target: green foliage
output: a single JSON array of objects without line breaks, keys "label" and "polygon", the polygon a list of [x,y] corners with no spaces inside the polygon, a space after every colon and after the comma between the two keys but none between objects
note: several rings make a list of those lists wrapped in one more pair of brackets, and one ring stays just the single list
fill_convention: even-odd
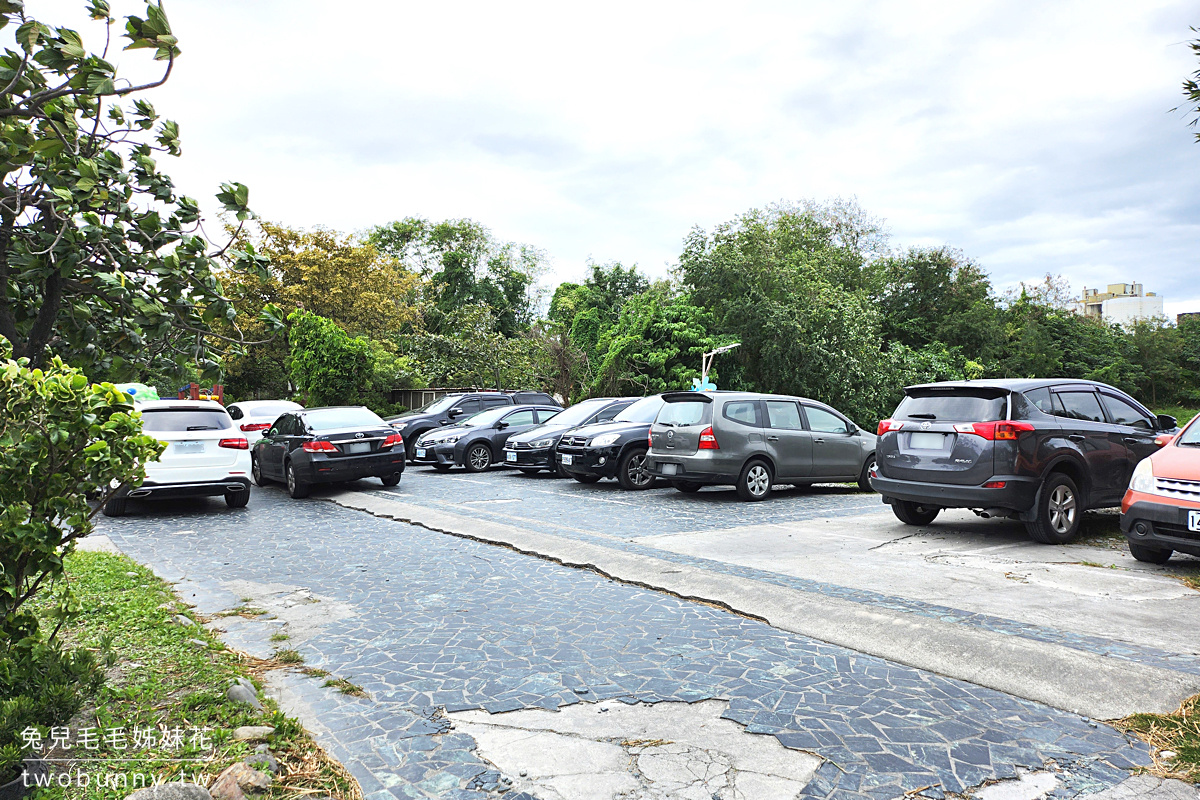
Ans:
[{"label": "green foliage", "polygon": [[11,360],[11,345],[0,337],[0,451],[5,452],[0,464],[0,605],[0,647],[29,648],[36,643],[37,621],[22,607],[39,591],[54,587],[61,593],[56,615],[60,623],[72,612],[67,586],[60,583],[64,556],[73,549],[76,541],[91,532],[99,506],[88,506],[87,495],[99,495],[101,504],[122,484],[138,485],[145,476],[145,464],[159,457],[165,445],[141,432],[141,421],[126,396],[109,384],[92,385],[84,375],[53,357],[46,370],[30,369],[27,359]]},{"label": "green foliage", "polygon": [[[1191,77],[1184,80],[1182,85],[1183,93],[1186,99],[1187,107],[1183,110],[1192,117],[1187,124],[1195,128],[1200,120],[1200,70],[1196,70]],[[1194,57],[1200,58],[1200,39],[1194,39],[1187,43]],[[1194,33],[1200,32],[1200,29],[1194,28],[1190,30]],[[1200,141],[1200,132],[1195,134],[1197,141]],[[1172,110],[1177,112],[1182,106]]]},{"label": "green foliage", "polygon": [[[235,313],[216,276],[217,265],[240,272],[263,270],[263,259],[251,246],[214,248],[202,234],[198,202],[176,194],[171,178],[159,170],[156,155],[180,155],[179,126],[161,118],[150,103],[136,96],[165,82],[180,51],[161,4],[147,3],[145,18],[129,16],[125,26],[126,49],[148,49],[167,64],[160,79],[137,87],[121,79],[106,53],[88,53],[78,33],[66,27],[51,27],[26,16],[21,3],[0,4],[2,22],[17,24],[16,47],[0,55],[0,280],[0,334],[12,342],[16,354],[39,366],[51,351],[92,374],[131,379],[144,370],[180,373],[192,364],[211,377],[218,371],[218,351],[240,345],[242,336],[214,337],[211,327],[215,320],[233,321]],[[226,182],[217,196],[226,212],[242,221],[250,217],[247,187]],[[91,18],[108,27],[114,24],[106,3],[96,0],[89,7]]]},{"label": "green foliage", "polygon": [[475,302],[453,310],[445,317],[445,333],[421,332],[405,339],[404,345],[430,385],[447,386],[470,385],[495,388],[521,388],[541,385],[542,381],[535,379],[537,344],[529,336],[507,337],[497,331],[494,313],[487,304]]},{"label": "green foliage", "polygon": [[306,311],[296,311],[288,316],[290,351],[288,368],[294,382],[303,396],[305,406],[355,405],[363,402],[373,377],[372,351],[371,344],[364,338],[350,336],[333,321]]}]

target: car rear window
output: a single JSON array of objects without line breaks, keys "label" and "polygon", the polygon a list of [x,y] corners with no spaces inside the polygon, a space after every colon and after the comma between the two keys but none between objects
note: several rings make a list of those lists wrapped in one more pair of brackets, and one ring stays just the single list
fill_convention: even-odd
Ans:
[{"label": "car rear window", "polygon": [[279,405],[261,406],[250,408],[249,413],[252,417],[268,418],[274,419],[286,412],[295,409],[295,406],[288,404],[277,404]]},{"label": "car rear window", "polygon": [[698,399],[670,402],[666,403],[659,412],[656,422],[663,425],[683,426],[705,424],[711,420],[711,403]]},{"label": "car rear window", "polygon": [[331,430],[340,428],[385,426],[383,420],[369,409],[349,407],[323,410],[311,412],[305,415],[305,420],[309,428],[314,431]]},{"label": "car rear window", "polygon": [[762,427],[762,422],[759,413],[759,403],[755,401],[738,401],[726,403],[721,414],[729,420],[745,425],[757,427]]},{"label": "car rear window", "polygon": [[200,409],[174,409],[167,408],[142,410],[143,432],[180,432],[206,430],[220,430],[233,428],[232,420],[226,411]]},{"label": "car rear window", "polygon": [[946,392],[912,394],[905,397],[898,406],[893,416],[900,419],[940,420],[982,422],[1001,420],[1007,417],[1006,396],[996,396],[994,392],[964,390],[955,390]]}]

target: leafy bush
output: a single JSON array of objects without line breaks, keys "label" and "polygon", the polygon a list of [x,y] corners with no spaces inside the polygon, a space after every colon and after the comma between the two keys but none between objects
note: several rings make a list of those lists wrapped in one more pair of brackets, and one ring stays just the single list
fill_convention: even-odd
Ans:
[{"label": "leafy bush", "polygon": [[351,337],[335,322],[306,311],[296,311],[288,316],[290,351],[288,368],[296,385],[303,394],[305,406],[346,405],[359,404],[373,377],[370,342],[361,337]]}]

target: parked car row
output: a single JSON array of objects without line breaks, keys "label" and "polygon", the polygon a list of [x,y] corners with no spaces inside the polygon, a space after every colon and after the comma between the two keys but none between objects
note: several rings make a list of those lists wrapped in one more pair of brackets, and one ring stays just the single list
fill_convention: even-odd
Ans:
[{"label": "parked car row", "polygon": [[292,497],[305,497],[314,484],[377,477],[387,486],[397,485],[407,462],[479,472],[500,464],[528,474],[544,470],[588,484],[610,477],[627,490],[646,489],[661,480],[688,494],[706,485],[732,485],[742,500],[764,500],[778,484],[803,485],[819,482],[856,482],[865,490],[875,489],[904,524],[929,526],[944,508],[969,508],[981,516],[1020,519],[1035,541],[1062,544],[1077,537],[1084,510],[1121,504],[1122,524],[1135,559],[1162,564],[1176,551],[1200,555],[1200,416],[1180,432],[1174,417],[1153,414],[1128,395],[1108,385],[1090,381],[1042,379],[945,382],[908,387],[896,411],[871,434],[828,405],[806,398],[743,392],[671,392],[640,398],[591,398],[566,409],[541,392],[477,392],[446,395],[423,408],[385,420],[363,407],[304,408],[288,401],[249,401],[224,407],[215,401],[161,400],[138,403],[145,430],[168,443],[162,457],[147,466],[147,479],[135,489],[117,491],[103,509],[110,516],[123,514],[130,497],[223,496],[231,508],[246,506],[251,476],[258,485],[283,482]]}]

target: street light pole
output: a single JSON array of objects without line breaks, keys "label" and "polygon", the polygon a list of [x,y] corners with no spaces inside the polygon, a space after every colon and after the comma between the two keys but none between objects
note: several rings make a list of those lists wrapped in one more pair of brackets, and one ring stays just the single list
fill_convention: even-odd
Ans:
[{"label": "street light pole", "polygon": [[740,342],[716,348],[712,351],[702,354],[702,371],[700,385],[702,387],[706,385],[708,381],[707,376],[711,368],[712,362],[716,354],[727,352],[739,346]]}]

